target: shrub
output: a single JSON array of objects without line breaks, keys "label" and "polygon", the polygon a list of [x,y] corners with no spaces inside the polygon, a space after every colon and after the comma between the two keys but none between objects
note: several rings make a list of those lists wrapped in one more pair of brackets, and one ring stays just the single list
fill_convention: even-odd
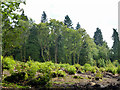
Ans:
[{"label": "shrub", "polygon": [[87,62],[92,66],[96,66],[96,61],[92,58]]},{"label": "shrub", "polygon": [[91,65],[86,63],[84,66],[84,70],[87,71],[91,71]]},{"label": "shrub", "polygon": [[109,67],[111,64],[112,66],[112,64],[111,60],[106,60],[105,64],[106,62],[106,67]]},{"label": "shrub", "polygon": [[28,79],[28,77],[27,73],[23,72],[18,72],[20,73],[12,73],[11,76],[6,77],[4,80],[8,82],[11,82],[15,83],[22,82]]},{"label": "shrub", "polygon": [[51,76],[49,74],[45,73],[44,75],[39,76],[36,78],[29,81],[28,81],[27,85],[38,87],[36,86],[42,86],[43,87],[51,83],[49,81],[51,80]]},{"label": "shrub", "polygon": [[92,66],[94,67],[91,67],[91,71],[92,73],[96,73],[97,69],[96,71],[96,67]]},{"label": "shrub", "polygon": [[46,63],[44,64],[52,69],[55,69],[55,64],[50,61],[46,61],[48,62],[44,62]]},{"label": "shrub", "polygon": [[103,74],[101,72],[97,72],[95,76],[95,79],[98,80],[103,78]]},{"label": "shrub", "polygon": [[65,71],[59,70],[57,71],[58,77],[62,77],[66,76],[66,75]]},{"label": "shrub", "polygon": [[119,62],[117,61],[119,60],[115,60],[114,62],[113,60],[113,65],[116,67],[120,66]]},{"label": "shrub", "polygon": [[49,73],[49,75],[52,70],[52,68],[51,67],[46,65],[45,63],[41,63],[39,66],[39,70],[37,70],[41,73]]},{"label": "shrub", "polygon": [[32,61],[28,61],[26,65],[27,67],[26,66],[26,71],[28,75],[29,78],[34,78],[36,73],[39,69],[39,68],[38,64]]},{"label": "shrub", "polygon": [[68,73],[68,74],[72,75],[70,74],[75,74],[76,72],[76,68],[73,66],[68,66],[70,67],[66,67],[65,69]]},{"label": "shrub", "polygon": [[120,66],[119,64],[117,72],[120,74]]},{"label": "shrub", "polygon": [[105,68],[101,67],[98,69],[102,72],[106,71]]},{"label": "shrub", "polygon": [[5,69],[13,71],[14,67],[16,63],[14,60],[12,56],[8,56],[10,57],[6,57],[2,59],[3,69]]},{"label": "shrub", "polygon": [[68,64],[59,64],[57,65],[61,68],[65,68],[71,66]]},{"label": "shrub", "polygon": [[97,62],[97,66],[100,67],[105,67],[106,65],[104,59],[102,59],[100,58]]},{"label": "shrub", "polygon": [[77,69],[81,69],[81,65],[80,64],[76,64],[73,66]]},{"label": "shrub", "polygon": [[51,71],[51,74],[52,78],[58,77],[57,76],[57,72],[55,71]]},{"label": "shrub", "polygon": [[110,65],[106,67],[106,71],[109,72],[113,73],[114,74],[118,73],[117,72],[117,67],[116,67],[112,64],[108,64]]}]

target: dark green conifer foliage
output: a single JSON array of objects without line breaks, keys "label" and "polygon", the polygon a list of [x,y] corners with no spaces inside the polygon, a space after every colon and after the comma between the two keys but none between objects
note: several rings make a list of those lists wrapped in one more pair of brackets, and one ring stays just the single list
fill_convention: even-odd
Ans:
[{"label": "dark green conifer foliage", "polygon": [[96,42],[96,45],[102,46],[103,42],[103,38],[102,34],[101,29],[97,28],[95,33],[94,34],[94,38],[93,36],[94,40],[95,44]]},{"label": "dark green conifer foliage", "polygon": [[76,28],[77,31],[79,28],[81,28],[81,27],[79,23],[78,21]]},{"label": "dark green conifer foliage", "polygon": [[116,29],[113,29],[113,33],[112,37],[113,41],[113,45],[112,48],[113,52],[114,56],[113,54],[114,58],[113,56],[114,60],[117,59],[118,59],[119,55],[118,56],[119,51],[118,53],[119,47],[119,40],[118,33]]},{"label": "dark green conifer foliage", "polygon": [[120,41],[119,39],[118,51],[118,59],[120,63]]},{"label": "dark green conifer foliage", "polygon": [[64,25],[67,25],[67,28],[71,28],[72,26],[72,22],[68,15],[66,15],[64,21]]},{"label": "dark green conifer foliage", "polygon": [[47,22],[47,16],[45,12],[44,10],[41,18],[41,22],[43,23]]},{"label": "dark green conifer foliage", "polygon": [[30,31],[30,34],[27,41],[26,50],[28,51],[26,53],[27,57],[26,55],[27,59],[28,59],[30,55],[31,59],[39,61],[40,59],[40,46],[38,42],[37,33],[37,29],[35,25],[34,24]]}]

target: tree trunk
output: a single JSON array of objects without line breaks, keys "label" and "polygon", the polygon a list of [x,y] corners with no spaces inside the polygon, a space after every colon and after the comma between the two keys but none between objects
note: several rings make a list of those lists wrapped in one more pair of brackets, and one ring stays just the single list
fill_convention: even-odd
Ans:
[{"label": "tree trunk", "polygon": [[21,62],[23,60],[22,55],[22,46],[20,52],[21,50]]},{"label": "tree trunk", "polygon": [[43,48],[41,46],[41,52],[44,62],[45,60],[44,53],[43,52]]},{"label": "tree trunk", "polygon": [[75,64],[75,53],[73,53],[73,64]]},{"label": "tree trunk", "polygon": [[57,59],[58,49],[57,44],[57,40],[56,38],[55,47],[55,63],[57,63]]},{"label": "tree trunk", "polygon": [[25,42],[24,45],[24,63],[26,60],[26,53]]},{"label": "tree trunk", "polygon": [[77,59],[77,64],[79,64],[79,53]]}]

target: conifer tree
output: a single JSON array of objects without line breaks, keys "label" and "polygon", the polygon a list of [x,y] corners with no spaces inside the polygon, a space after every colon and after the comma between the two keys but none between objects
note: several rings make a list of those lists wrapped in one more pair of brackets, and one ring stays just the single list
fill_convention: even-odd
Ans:
[{"label": "conifer tree", "polygon": [[41,18],[41,22],[43,23],[47,22],[47,16],[45,12],[44,10]]},{"label": "conifer tree", "polygon": [[119,54],[118,56],[119,43],[119,40],[118,33],[116,29],[113,29],[113,33],[112,37],[113,41],[113,47],[112,45],[113,55],[114,53],[113,57],[114,55],[113,59],[118,59]]},{"label": "conifer tree", "polygon": [[79,28],[81,28],[81,27],[79,23],[78,21],[76,28],[77,31]]},{"label": "conifer tree", "polygon": [[102,34],[101,29],[97,28],[95,33],[94,34],[94,38],[93,36],[94,40],[95,44],[96,42],[96,45],[102,46],[103,42],[103,38]]},{"label": "conifer tree", "polygon": [[72,26],[72,22],[68,15],[66,15],[64,21],[64,25],[67,25],[68,28],[71,28]]}]

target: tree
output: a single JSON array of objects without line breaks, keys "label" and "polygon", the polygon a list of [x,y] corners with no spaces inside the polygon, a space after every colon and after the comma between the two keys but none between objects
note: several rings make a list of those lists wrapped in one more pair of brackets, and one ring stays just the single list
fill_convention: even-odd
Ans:
[{"label": "tree", "polygon": [[[81,48],[80,55],[80,64],[84,65],[86,63],[93,63],[93,60],[97,58],[95,57],[98,57],[98,51],[96,47],[96,45],[93,40],[92,40],[88,34],[84,34],[83,39],[82,50]],[[86,33],[86,32],[85,31],[85,33]]]},{"label": "tree", "polygon": [[48,23],[42,23],[38,24],[37,36],[39,45],[40,45],[41,51],[41,55],[44,61],[49,60],[50,59],[50,55],[49,51],[50,47],[49,49],[50,43],[50,36],[49,32],[50,32],[48,25]]},{"label": "tree", "polygon": [[116,29],[113,29],[113,36],[112,34],[113,44],[112,48],[113,54],[113,58],[114,60],[119,58],[119,54],[118,56],[119,52],[118,53],[119,48],[119,38],[118,33]]},{"label": "tree", "polygon": [[43,59],[41,58],[40,57],[40,46],[38,41],[37,32],[38,34],[37,29],[38,31],[37,26],[35,23],[32,27],[31,29],[30,27],[30,34],[26,42],[26,58],[28,59],[30,56],[32,60],[39,61],[44,61],[40,59]]},{"label": "tree", "polygon": [[[3,56],[11,55],[9,54],[12,52],[9,52],[13,50],[11,49],[15,49],[14,48],[19,46],[19,38],[22,32],[23,31],[17,29],[20,27],[23,28],[19,25],[21,18],[22,18],[24,17],[23,12],[21,15],[16,13],[15,11],[22,12],[24,11],[20,8],[19,7],[20,3],[16,2],[2,2],[1,7],[2,5],[2,43],[3,41],[2,48],[2,52]],[[20,2],[23,3],[25,4],[25,2]]]},{"label": "tree", "polygon": [[104,41],[102,46],[97,46],[97,47],[99,51],[98,59],[102,59],[107,60],[109,59],[109,48],[107,44],[108,43]]},{"label": "tree", "polygon": [[79,23],[78,21],[76,28],[77,31],[79,28],[81,28],[81,27]]},{"label": "tree", "polygon": [[94,38],[93,36],[94,40],[95,44],[96,42],[96,45],[102,46],[103,42],[103,38],[101,30],[98,28],[97,28],[95,33],[94,34]]},{"label": "tree", "polygon": [[68,15],[66,15],[64,21],[64,25],[67,25],[67,28],[71,28],[72,26],[72,22]]},{"label": "tree", "polygon": [[41,22],[43,23],[47,22],[47,16],[45,12],[44,10],[41,18]]},{"label": "tree", "polygon": [[51,41],[54,48],[54,55],[55,63],[58,63],[58,52],[59,52],[58,48],[60,41],[60,40],[64,27],[63,23],[58,21],[59,20],[51,19],[49,25],[49,27],[51,35],[52,41]]}]

